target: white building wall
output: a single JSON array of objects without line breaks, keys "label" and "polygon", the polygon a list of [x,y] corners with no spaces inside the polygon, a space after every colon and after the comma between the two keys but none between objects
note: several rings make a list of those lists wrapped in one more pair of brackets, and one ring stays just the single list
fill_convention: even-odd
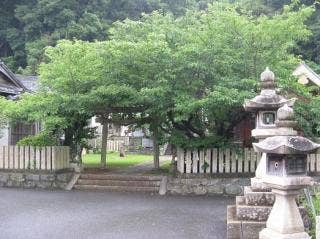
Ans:
[{"label": "white building wall", "polygon": [[0,146],[10,145],[9,144],[9,125],[4,128],[0,129]]}]

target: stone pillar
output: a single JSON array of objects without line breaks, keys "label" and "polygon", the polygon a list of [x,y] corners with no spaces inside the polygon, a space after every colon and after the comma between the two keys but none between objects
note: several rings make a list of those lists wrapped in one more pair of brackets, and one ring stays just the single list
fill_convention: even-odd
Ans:
[{"label": "stone pillar", "polygon": [[310,237],[304,230],[303,222],[296,202],[296,198],[299,194],[299,190],[289,190],[273,189],[272,191],[275,195],[276,199],[266,224],[267,228],[262,230],[259,235],[259,239],[309,239]]},{"label": "stone pillar", "polygon": [[102,121],[102,134],[101,151],[101,162],[100,167],[102,168],[106,168],[107,152],[107,146],[108,130],[108,123],[106,121]]},{"label": "stone pillar", "polygon": [[316,239],[320,239],[320,216],[316,216]]}]

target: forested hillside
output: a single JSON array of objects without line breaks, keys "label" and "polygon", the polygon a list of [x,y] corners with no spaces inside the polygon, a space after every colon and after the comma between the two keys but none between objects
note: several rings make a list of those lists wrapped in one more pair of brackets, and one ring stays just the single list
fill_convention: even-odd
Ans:
[{"label": "forested hillside", "polygon": [[[175,17],[179,17],[185,14],[188,9],[206,9],[208,3],[214,0],[1,0],[0,43],[0,58],[11,68],[15,71],[23,71],[27,74],[37,74],[38,66],[43,59],[43,54],[45,46],[54,46],[59,39],[77,39],[90,41],[110,39],[108,31],[114,22],[119,20],[123,20],[127,18],[135,20],[140,19],[143,13],[149,13],[155,10],[165,13],[172,13]],[[313,61],[318,64],[320,63],[320,58],[318,53],[320,49],[320,8],[318,3],[317,10],[309,20],[308,25],[313,34],[308,41],[300,44],[298,48],[294,49],[294,52],[305,60]],[[264,15],[271,16],[278,12],[282,11],[283,6],[291,2],[288,0],[230,0],[230,2],[240,5],[239,11],[243,14],[249,13],[258,16]],[[316,0],[301,0],[303,4],[310,5],[315,4]],[[242,11],[246,8],[246,12]]]}]

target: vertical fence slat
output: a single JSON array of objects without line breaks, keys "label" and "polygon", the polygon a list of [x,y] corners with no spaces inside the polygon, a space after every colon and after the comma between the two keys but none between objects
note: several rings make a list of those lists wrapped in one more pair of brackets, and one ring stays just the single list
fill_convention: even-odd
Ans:
[{"label": "vertical fence slat", "polygon": [[210,173],[212,172],[211,167],[211,149],[207,149],[206,151],[205,158],[205,162],[207,167],[206,167],[205,171],[206,173]]},{"label": "vertical fence slat", "polygon": [[320,155],[317,151],[316,158],[316,171],[319,172],[320,172]]},{"label": "vertical fence slat", "polygon": [[41,156],[40,154],[41,160],[41,170],[45,170],[47,169],[47,165],[45,164],[47,164],[46,159],[46,149],[47,148],[43,147],[41,149]]},{"label": "vertical fence slat", "polygon": [[64,168],[64,164],[65,158],[64,159],[65,156],[64,151],[64,147],[60,147],[60,158],[59,156],[60,160],[60,169]]},{"label": "vertical fence slat", "polygon": [[24,149],[24,168],[27,169],[31,169],[30,156],[30,148],[29,146],[25,146]]},{"label": "vertical fence slat", "polygon": [[218,161],[219,159],[218,164],[218,171],[219,173],[223,173],[224,171],[224,151],[222,149],[218,149]]},{"label": "vertical fence slat", "polygon": [[199,153],[199,171],[200,173],[204,173],[206,165],[205,164],[205,160],[204,155],[205,155],[204,151],[205,153],[204,149],[201,149]]},{"label": "vertical fence slat", "polygon": [[70,168],[70,163],[71,159],[70,155],[71,157],[70,152],[70,147],[67,147],[67,167]]},{"label": "vertical fence slat", "polygon": [[57,147],[57,161],[58,163],[57,170],[60,170],[62,167],[62,159],[63,161],[62,156],[62,148],[61,147]]},{"label": "vertical fence slat", "polygon": [[52,170],[52,157],[51,153],[52,151],[52,147],[48,146],[46,148],[46,156],[47,170]]},{"label": "vertical fence slat", "polygon": [[9,167],[10,169],[14,169],[14,146],[9,146]]},{"label": "vertical fence slat", "polygon": [[226,149],[224,150],[225,158],[225,173],[230,173],[230,151],[231,153],[230,149]]},{"label": "vertical fence slat", "polygon": [[3,169],[4,167],[4,146],[0,146],[0,168]]},{"label": "vertical fence slat", "polygon": [[63,151],[63,168],[67,168],[67,148],[68,147],[64,146]]},{"label": "vertical fence slat", "polygon": [[3,148],[4,150],[4,146],[0,146],[0,168],[3,169],[4,169],[4,153]]},{"label": "vertical fence slat", "polygon": [[191,150],[187,150],[186,155],[186,173],[191,173],[191,165],[192,161],[191,156]]},{"label": "vertical fence slat", "polygon": [[65,146],[65,152],[64,150],[65,156],[65,161],[64,168],[69,168],[69,147]]},{"label": "vertical fence slat", "polygon": [[256,160],[257,156],[254,150],[252,148],[248,150],[251,152],[249,153],[250,157],[250,172],[253,173],[255,172],[256,166],[255,167],[256,163]]},{"label": "vertical fence slat", "polygon": [[40,166],[41,162],[41,150],[40,152],[41,148],[39,147],[35,147],[35,166],[36,170],[40,170],[41,164]]},{"label": "vertical fence slat", "polygon": [[192,159],[192,171],[193,173],[197,173],[199,172],[199,168],[198,165],[199,161],[198,150],[194,150],[193,152]]},{"label": "vertical fence slat", "polygon": [[184,173],[184,150],[180,148],[178,148],[177,151],[177,168],[178,172],[183,173]]},{"label": "vertical fence slat", "polygon": [[19,146],[19,169],[25,169],[25,151],[24,153],[25,146]]},{"label": "vertical fence slat", "polygon": [[237,156],[237,167],[238,165],[237,172],[239,173],[243,173],[243,154],[237,153],[236,158]]},{"label": "vertical fence slat", "polygon": [[20,167],[20,157],[19,146],[15,145],[17,146],[14,146],[14,162],[15,160],[14,167],[15,169],[19,169]]},{"label": "vertical fence slat", "polygon": [[4,149],[4,167],[5,169],[9,169],[9,146],[5,146]]},{"label": "vertical fence slat", "polygon": [[231,152],[231,171],[232,173],[236,173],[237,169],[236,167],[237,165],[237,157],[236,152],[237,151],[233,150]]},{"label": "vertical fence slat", "polygon": [[315,165],[316,161],[316,155],[314,154],[310,154],[310,170],[311,172],[315,172],[315,167],[316,169]]},{"label": "vertical fence slat", "polygon": [[218,171],[218,163],[217,165],[218,161],[218,149],[216,148],[215,147],[212,151],[212,173],[217,173]]},{"label": "vertical fence slat", "polygon": [[51,147],[52,159],[52,169],[53,171],[57,169],[56,153],[56,147],[52,146],[54,147]]},{"label": "vertical fence slat", "polygon": [[249,163],[248,154],[249,156],[248,148],[245,148],[244,151],[244,168],[243,172],[246,173],[250,172],[249,171]]}]

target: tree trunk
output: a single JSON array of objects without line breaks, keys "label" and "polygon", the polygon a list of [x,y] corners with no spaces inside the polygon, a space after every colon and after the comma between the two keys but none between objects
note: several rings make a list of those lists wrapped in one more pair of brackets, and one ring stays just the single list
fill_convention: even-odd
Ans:
[{"label": "tree trunk", "polygon": [[83,163],[82,162],[81,152],[79,155],[79,149],[78,145],[75,144],[73,140],[74,134],[73,135],[73,131],[71,128],[67,128],[64,130],[65,138],[63,144],[65,146],[69,146],[70,148],[70,156],[71,162]]},{"label": "tree trunk", "polygon": [[106,168],[107,152],[107,146],[108,130],[108,123],[104,122],[102,124],[102,134],[101,151],[101,168]]},{"label": "tree trunk", "polygon": [[154,169],[158,169],[160,168],[160,164],[159,160],[160,156],[160,152],[158,138],[158,127],[156,126],[154,127],[153,128],[153,151],[154,165]]}]

